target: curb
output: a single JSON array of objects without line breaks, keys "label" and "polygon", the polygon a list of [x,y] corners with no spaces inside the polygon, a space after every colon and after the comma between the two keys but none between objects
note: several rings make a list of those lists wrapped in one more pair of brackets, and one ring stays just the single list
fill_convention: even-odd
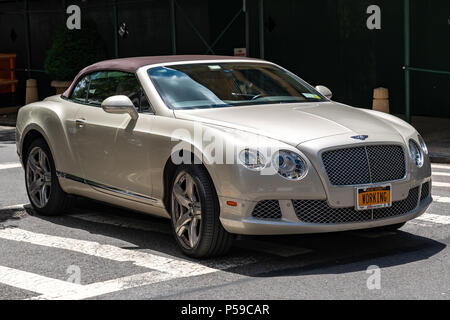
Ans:
[{"label": "curb", "polygon": [[2,115],[0,115],[0,126],[2,126],[15,127],[16,125],[16,120],[5,118],[7,117],[2,117]]},{"label": "curb", "polygon": [[9,127],[16,127],[16,123],[14,122],[4,122],[0,121],[0,126]]}]

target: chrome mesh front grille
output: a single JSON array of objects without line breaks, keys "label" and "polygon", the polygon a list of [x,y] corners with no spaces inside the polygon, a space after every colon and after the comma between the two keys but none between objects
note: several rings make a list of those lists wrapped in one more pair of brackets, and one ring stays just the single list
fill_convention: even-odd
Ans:
[{"label": "chrome mesh front grille", "polygon": [[421,197],[420,200],[421,202],[427,198],[428,198],[428,197],[430,193],[430,186],[429,182],[427,182],[422,185]]},{"label": "chrome mesh front grille", "polygon": [[330,224],[348,223],[355,222],[359,222],[371,220],[372,213],[371,210],[361,211],[356,210],[353,208],[333,208],[328,205],[327,201],[321,200],[293,200],[293,204],[295,212],[299,220],[307,223]]},{"label": "chrome mesh front grille", "polygon": [[326,151],[322,155],[322,160],[331,185],[355,185],[373,183],[377,183],[402,179],[406,174],[406,168],[405,155],[402,147],[398,145],[369,145]]},{"label": "chrome mesh front grille", "polygon": [[280,207],[279,202],[278,200],[262,200],[264,201],[259,201],[255,207],[252,213],[252,216],[259,219],[277,219],[277,220],[281,219],[282,215]]},{"label": "chrome mesh front grille", "polygon": [[394,202],[391,207],[378,209],[358,211],[354,207],[344,208],[333,208],[329,206],[326,200],[292,200],[295,212],[299,220],[306,223],[327,224],[336,224],[360,222],[375,220],[402,215],[406,214],[416,208],[418,203],[418,195],[419,188],[417,187],[410,190],[407,198],[403,200]]},{"label": "chrome mesh front grille", "polygon": [[419,192],[419,188],[417,187],[410,190],[407,198],[401,201],[393,202],[391,207],[378,209],[373,209],[373,218],[374,220],[392,217],[405,214],[411,211],[417,207],[418,203]]},{"label": "chrome mesh front grille", "polygon": [[362,184],[370,182],[369,167],[365,147],[353,147],[355,148],[350,148],[328,151],[324,152],[322,155],[323,162],[330,181],[332,185],[343,185]]}]

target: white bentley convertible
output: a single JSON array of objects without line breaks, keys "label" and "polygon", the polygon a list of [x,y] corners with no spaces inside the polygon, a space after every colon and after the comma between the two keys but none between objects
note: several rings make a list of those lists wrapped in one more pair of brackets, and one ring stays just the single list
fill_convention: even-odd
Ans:
[{"label": "white bentley convertible", "polygon": [[355,108],[331,101],[331,91],[321,86],[314,88],[287,70],[270,62],[255,59],[211,56],[163,56],[110,60],[94,64],[82,70],[65,93],[22,107],[17,119],[17,149],[24,166],[27,191],[32,205],[39,214],[50,215],[63,214],[70,205],[72,195],[87,197],[119,206],[172,219],[174,237],[184,253],[194,257],[205,257],[223,254],[230,248],[234,234],[250,234],[255,235],[316,233],[369,228],[400,228],[405,222],[422,214],[431,203],[431,171],[425,143],[413,127],[396,117],[374,111]]}]

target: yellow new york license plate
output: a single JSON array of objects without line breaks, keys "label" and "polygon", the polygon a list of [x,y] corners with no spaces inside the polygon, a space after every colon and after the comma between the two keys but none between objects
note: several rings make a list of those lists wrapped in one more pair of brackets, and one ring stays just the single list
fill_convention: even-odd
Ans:
[{"label": "yellow new york license plate", "polygon": [[384,185],[384,186],[357,188],[357,210],[364,210],[380,208],[389,207],[392,205],[391,196],[391,185]]}]

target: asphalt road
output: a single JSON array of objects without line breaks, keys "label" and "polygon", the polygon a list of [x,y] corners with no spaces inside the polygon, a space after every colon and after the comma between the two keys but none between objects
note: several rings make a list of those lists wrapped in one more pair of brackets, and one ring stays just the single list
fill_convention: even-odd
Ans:
[{"label": "asphalt road", "polygon": [[273,237],[244,237],[236,241],[229,255],[223,258],[198,261],[187,259],[179,253],[171,236],[168,221],[95,203],[87,200],[79,200],[75,209],[62,216],[49,218],[37,215],[29,208],[23,178],[23,170],[18,163],[14,141],[14,129],[0,127],[0,299],[450,299],[450,165],[433,165],[433,204],[423,216],[407,223],[399,232],[359,231],[328,234]]}]

